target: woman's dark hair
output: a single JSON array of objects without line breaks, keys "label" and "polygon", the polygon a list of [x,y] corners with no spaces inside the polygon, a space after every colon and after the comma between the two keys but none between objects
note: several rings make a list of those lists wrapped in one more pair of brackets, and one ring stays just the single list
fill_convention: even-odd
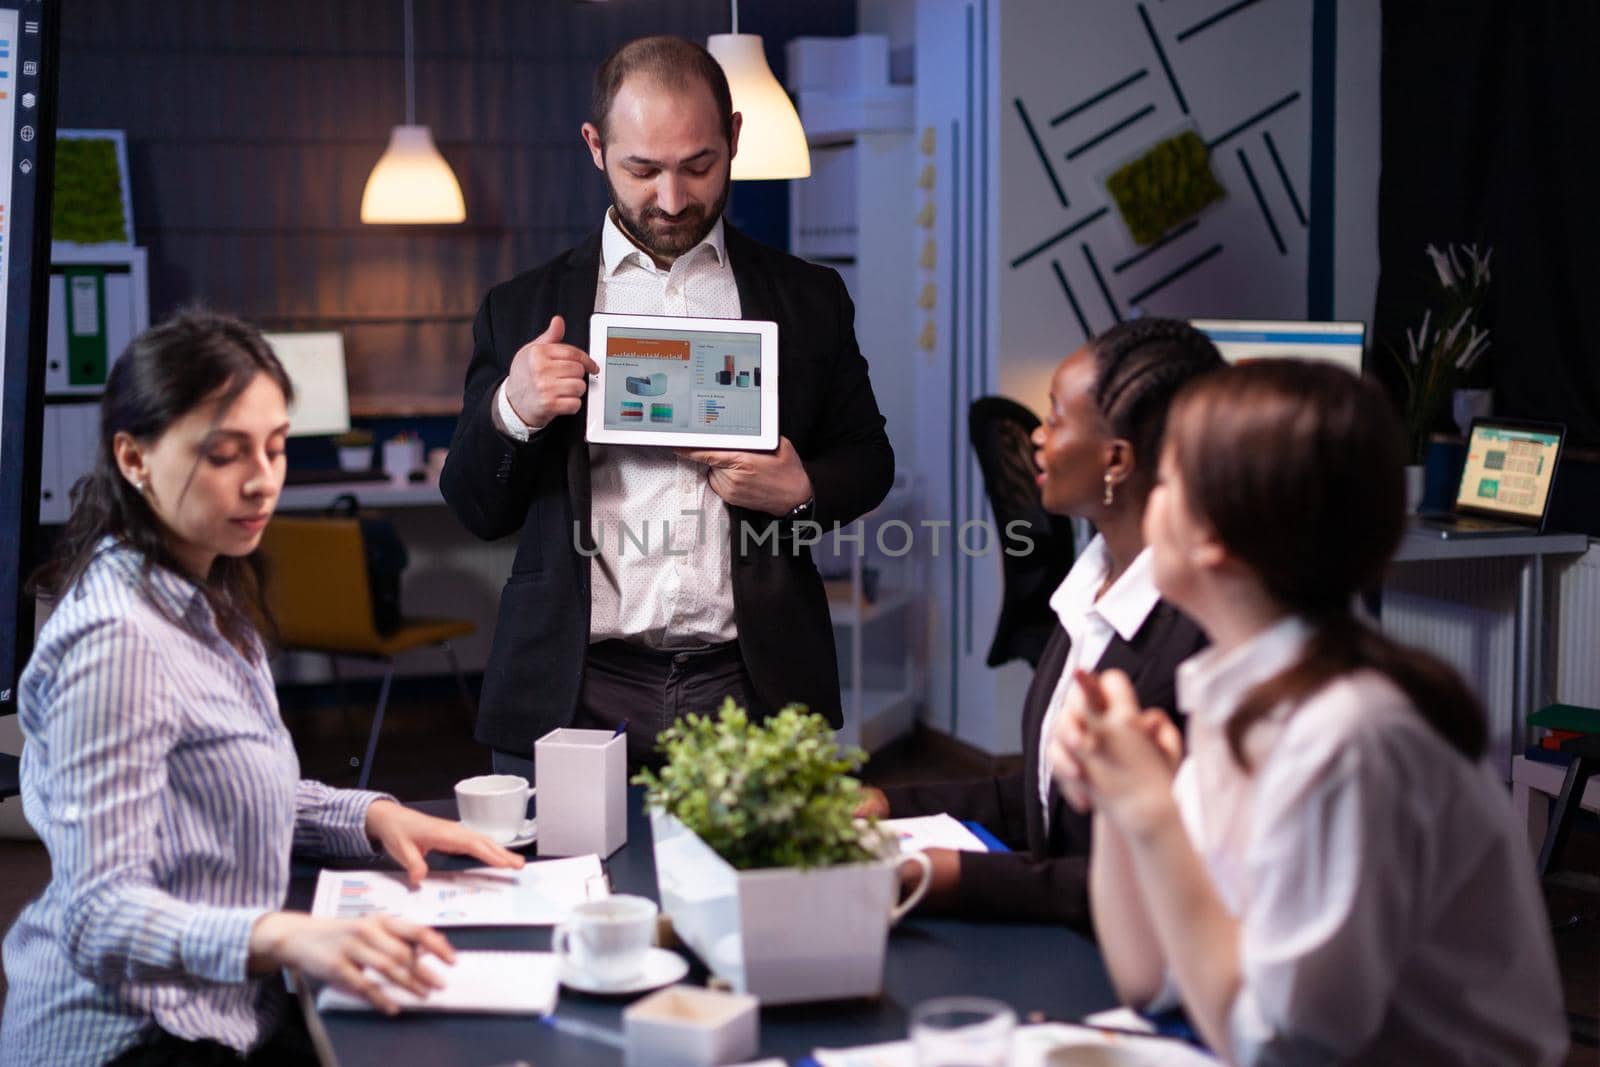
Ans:
[{"label": "woman's dark hair", "polygon": [[[39,595],[60,598],[82,577],[106,535],[117,538],[143,555],[145,594],[159,609],[161,601],[149,593],[151,569],[157,565],[178,574],[185,573],[168,546],[166,529],[140,492],[121,475],[112,446],[118,432],[144,443],[154,442],[178,420],[206,402],[218,402],[219,418],[260,373],[268,375],[292,401],[293,385],[258,330],[234,317],[203,311],[182,312],[137,336],[111,367],[101,405],[99,441],[93,466],[71,489],[72,511],[60,537],[54,559],[33,575],[30,588]],[[242,558],[219,556],[201,587],[225,639],[242,650],[250,648],[250,637],[258,625],[271,626],[261,596],[264,573],[258,553]]]},{"label": "woman's dark hair", "polygon": [[1171,403],[1176,394],[1193,379],[1222,367],[1225,363],[1209,337],[1182,321],[1157,318],[1145,318],[1119,324],[1094,339],[1089,346],[1095,357],[1096,373],[1092,397],[1114,435],[1131,442],[1135,456],[1136,484],[1130,488],[1142,496],[1152,485]]},{"label": "woman's dark hair", "polygon": [[1433,657],[1396,643],[1351,615],[1356,594],[1377,584],[1403,532],[1405,439],[1386,395],[1374,384],[1330,365],[1274,358],[1235,366],[1187,387],[1173,406],[1168,438],[1189,511],[1208,525],[1229,554],[1251,568],[1273,598],[1312,625],[1314,632],[1300,661],[1250,690],[1228,724],[1228,738],[1235,760],[1249,770],[1243,742],[1251,726],[1278,706],[1302,702],[1338,676],[1371,668],[1393,680],[1429,725],[1465,757],[1478,759],[1485,747],[1485,718],[1480,704],[1454,671]]},{"label": "woman's dark hair", "polygon": [[684,90],[698,80],[711,92],[725,138],[731,145],[733,110],[729,85],[722,67],[704,47],[680,37],[662,35],[635,39],[620,46],[605,59],[596,72],[591,94],[590,121],[599,133],[602,143],[607,140],[610,111],[616,94],[631,75],[640,74],[669,89]]}]

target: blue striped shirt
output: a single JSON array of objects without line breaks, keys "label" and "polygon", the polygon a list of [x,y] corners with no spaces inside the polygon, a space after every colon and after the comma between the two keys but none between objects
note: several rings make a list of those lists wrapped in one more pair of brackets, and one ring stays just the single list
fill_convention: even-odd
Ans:
[{"label": "blue striped shirt", "polygon": [[4,964],[10,991],[0,1023],[0,1066],[102,1063],[135,1044],[155,1026],[186,1039],[210,1039],[244,1051],[268,1034],[282,1010],[274,985],[247,975],[248,938],[255,920],[285,904],[292,848],[338,855],[372,855],[364,829],[367,806],[382,794],[340,790],[302,779],[290,736],[281,721],[269,667],[259,647],[248,659],[221,637],[206,599],[194,583],[165,569],[154,568],[148,593],[141,585],[142,555],[107,539],[81,579],[61,598],[19,682],[19,717],[26,741],[21,770],[24,811],[50,852],[53,880],[21,914],[4,942]]}]

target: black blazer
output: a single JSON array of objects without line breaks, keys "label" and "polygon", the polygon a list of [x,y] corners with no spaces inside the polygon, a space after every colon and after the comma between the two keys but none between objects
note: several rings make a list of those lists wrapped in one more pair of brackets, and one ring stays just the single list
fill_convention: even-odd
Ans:
[{"label": "black blazer", "polygon": [[[511,574],[503,589],[479,706],[475,738],[495,748],[527,756],[535,739],[573,719],[590,631],[590,560],[579,547],[593,548],[590,476],[584,411],[557,419],[522,444],[497,431],[491,413],[495,393],[518,349],[544,330],[555,313],[565,316],[565,341],[587,351],[602,241],[598,231],[577,247],[490,290],[474,323],[474,353],[466,374],[463,409],[441,477],[442,494],[463,525],[484,540],[520,533]],[[854,308],[837,273],[766,247],[725,225],[725,242],[745,318],[777,321],[781,356],[779,429],[795,446],[815,489],[814,519],[825,526],[852,521],[881,503],[893,480],[894,460],[853,329]],[[797,701],[842,725],[838,671],[827,599],[808,547],[797,544],[788,522],[731,506],[733,594],[739,641],[760,714]],[[778,520],[778,536],[759,541]]]},{"label": "black blazer", "polygon": [[[1023,756],[1020,771],[1002,777],[885,789],[892,817],[948,812],[959,819],[980,822],[1015,851],[1008,853],[961,853],[957,911],[968,915],[1065,922],[1086,930],[1090,924],[1087,885],[1090,819],[1071,810],[1053,782],[1049,788],[1050,822],[1047,835],[1037,787],[1040,730],[1071,645],[1066,631],[1057,625],[1046,645],[1024,702],[1022,725]],[[1130,676],[1142,706],[1174,711],[1176,666],[1206,646],[1206,636],[1184,615],[1161,600],[1130,642],[1114,636],[1094,670],[1121,669]]]}]

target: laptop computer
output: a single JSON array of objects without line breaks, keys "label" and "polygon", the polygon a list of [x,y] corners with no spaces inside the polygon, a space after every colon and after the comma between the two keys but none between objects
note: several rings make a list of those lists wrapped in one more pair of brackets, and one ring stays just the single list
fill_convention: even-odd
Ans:
[{"label": "laptop computer", "polygon": [[1454,503],[1449,513],[1422,515],[1422,524],[1447,539],[1540,534],[1548,512],[1565,435],[1564,424],[1492,417],[1475,417],[1468,436],[1467,454]]}]

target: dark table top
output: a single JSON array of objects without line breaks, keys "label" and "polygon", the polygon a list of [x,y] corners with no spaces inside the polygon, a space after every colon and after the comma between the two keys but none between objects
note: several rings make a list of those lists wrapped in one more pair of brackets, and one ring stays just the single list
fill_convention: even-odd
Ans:
[{"label": "dark table top", "polygon": [[[814,1048],[858,1045],[905,1038],[910,1010],[923,999],[946,995],[982,995],[1010,1002],[1021,1020],[1038,1011],[1046,1018],[1073,1020],[1116,1003],[1095,944],[1065,927],[1026,923],[978,922],[913,914],[890,931],[883,993],[879,998],[764,1008],[760,1020],[760,1057],[778,1056],[791,1061],[809,1055]],[[623,1052],[613,1045],[555,1030],[531,1017],[419,1013],[390,1018],[373,1014],[331,1013],[323,1017],[343,1067],[432,1063],[480,1067],[524,1061],[533,1064],[621,1064]],[[629,798],[628,843],[604,862],[614,891],[658,898],[650,828],[642,807],[642,789],[632,786]],[[543,927],[512,929],[449,929],[446,935],[458,949],[515,949],[549,951],[551,929]],[[590,997],[563,988],[555,1015],[622,1036],[622,1010],[635,999]],[[309,908],[317,867],[297,864],[289,906]],[[708,974],[686,947],[680,950],[693,964],[686,981],[703,985]],[[453,800],[413,805],[434,814],[455,817]],[[437,867],[468,866],[456,860],[434,856]]]}]

